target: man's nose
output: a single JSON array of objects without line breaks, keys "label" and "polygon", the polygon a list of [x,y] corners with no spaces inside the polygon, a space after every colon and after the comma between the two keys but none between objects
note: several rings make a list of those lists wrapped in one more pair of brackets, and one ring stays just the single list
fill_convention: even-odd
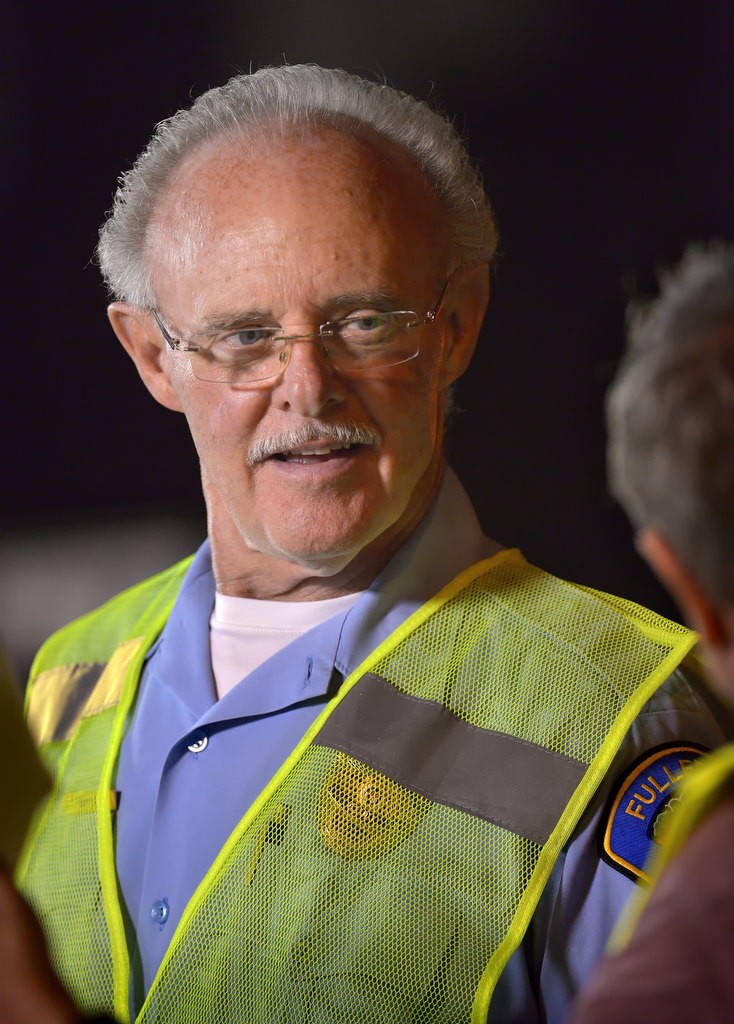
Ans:
[{"label": "man's nose", "polygon": [[305,417],[318,417],[328,406],[345,401],[346,388],[343,380],[333,367],[321,337],[318,333],[310,334],[305,333],[290,338],[284,352],[285,367],[274,389],[273,400],[282,407]]}]

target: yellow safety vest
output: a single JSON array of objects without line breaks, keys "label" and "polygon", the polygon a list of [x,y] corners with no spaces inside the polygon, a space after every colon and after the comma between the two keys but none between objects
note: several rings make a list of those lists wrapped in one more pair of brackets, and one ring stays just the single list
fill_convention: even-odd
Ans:
[{"label": "yellow safety vest", "polygon": [[[141,1024],[327,1024],[380,1024],[484,1021],[497,978],[522,939],[552,868],[639,710],[693,646],[695,635],[644,608],[552,578],[510,550],[469,568],[401,625],[347,680],[236,827],[187,906],[137,1020]],[[166,621],[187,563],[137,587],[53,637],[41,651],[33,671],[27,713],[56,779],[54,794],[38,817],[19,879],[45,925],[55,967],[82,1007],[128,1020],[129,958],[115,874],[111,802],[118,754],[146,652]]]}]

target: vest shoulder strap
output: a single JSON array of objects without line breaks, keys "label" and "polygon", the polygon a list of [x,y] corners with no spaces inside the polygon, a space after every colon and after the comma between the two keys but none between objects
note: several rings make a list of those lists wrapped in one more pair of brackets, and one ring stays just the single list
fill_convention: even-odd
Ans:
[{"label": "vest shoulder strap", "polygon": [[53,634],[41,647],[33,663],[30,676],[31,681],[42,672],[70,662],[105,662],[119,645],[131,639],[145,634],[178,592],[185,574],[192,560],[191,555],[173,566],[121,592],[93,611],[69,623]]}]

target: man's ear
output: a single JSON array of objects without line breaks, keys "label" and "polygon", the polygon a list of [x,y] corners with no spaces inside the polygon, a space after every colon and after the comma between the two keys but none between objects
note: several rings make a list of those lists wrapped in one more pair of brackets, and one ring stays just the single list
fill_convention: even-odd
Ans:
[{"label": "man's ear", "polygon": [[157,401],[166,407],[175,411],[184,411],[170,378],[166,349],[166,343],[153,321],[149,313],[125,302],[114,302],[108,306],[108,318],[118,339],[135,364],[139,374],[149,391]]},{"label": "man's ear", "polygon": [[653,529],[642,529],[635,538],[636,547],[679,606],[686,621],[708,644],[720,646],[729,642],[725,620],[722,616],[718,603],[711,598],[666,539]]},{"label": "man's ear", "polygon": [[442,386],[447,387],[453,383],[466,371],[473,355],[489,301],[489,268],[487,263],[482,261],[457,269],[449,282],[443,306],[439,315],[439,320],[443,319],[445,344],[442,372]]}]

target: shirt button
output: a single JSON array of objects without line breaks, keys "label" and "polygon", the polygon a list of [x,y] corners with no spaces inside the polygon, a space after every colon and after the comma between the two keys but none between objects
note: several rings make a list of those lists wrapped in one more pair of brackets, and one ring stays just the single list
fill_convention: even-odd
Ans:
[{"label": "shirt button", "polygon": [[158,923],[161,928],[163,927],[169,915],[169,904],[167,898],[164,898],[153,903],[150,913],[151,913],[151,918]]},{"label": "shirt button", "polygon": [[208,737],[202,732],[195,734],[192,741],[187,748],[191,753],[197,754],[205,750],[208,744]]}]

